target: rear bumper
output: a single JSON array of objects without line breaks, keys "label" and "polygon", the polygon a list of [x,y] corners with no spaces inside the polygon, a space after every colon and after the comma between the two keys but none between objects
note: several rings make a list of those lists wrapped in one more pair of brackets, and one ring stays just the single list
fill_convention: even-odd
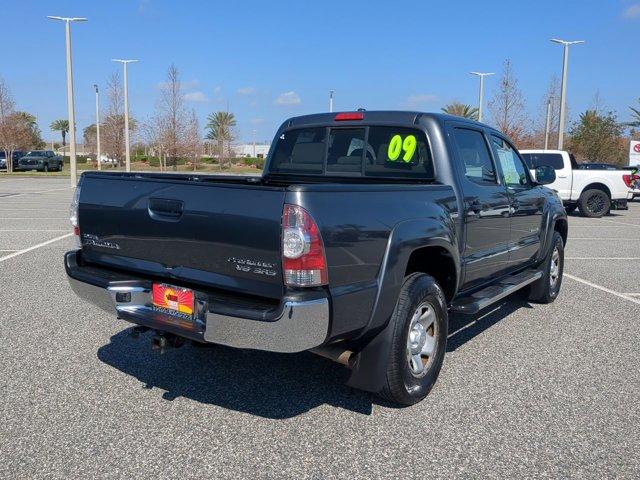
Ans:
[{"label": "rear bumper", "polygon": [[323,344],[327,338],[330,322],[329,300],[323,293],[313,292],[310,297],[284,297],[278,306],[267,311],[239,307],[236,314],[232,306],[212,302],[206,293],[195,291],[196,307],[194,317],[182,318],[160,311],[152,305],[151,281],[137,278],[126,278],[115,276],[109,271],[102,272],[94,267],[79,266],[77,250],[65,254],[65,265],[70,286],[79,297],[106,311],[132,323],[172,333],[199,341],[226,345],[239,348],[246,348],[277,352],[297,352],[311,349]]}]

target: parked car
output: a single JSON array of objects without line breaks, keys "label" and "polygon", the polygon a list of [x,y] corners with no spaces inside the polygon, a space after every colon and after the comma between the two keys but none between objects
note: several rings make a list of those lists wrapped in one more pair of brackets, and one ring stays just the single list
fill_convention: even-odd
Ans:
[{"label": "parked car", "polygon": [[135,325],[134,334],[153,329],[153,346],[161,351],[186,340],[277,352],[311,351],[350,366],[349,386],[369,390],[404,406],[424,399],[436,381],[445,356],[449,313],[475,314],[520,289],[528,288],[530,301],[552,303],[560,291],[568,226],[564,208],[557,194],[541,184],[555,181],[555,171],[546,165],[536,168],[536,182],[510,140],[498,131],[474,121],[440,114],[359,111],[294,117],[279,128],[262,177],[215,176],[187,174],[84,172],[74,195],[71,220],[80,247],[64,255],[70,285],[80,297]]},{"label": "parked car", "polygon": [[[21,157],[25,154],[23,151],[18,150],[12,152],[13,171],[18,171],[18,162]],[[7,169],[6,153],[0,149],[0,169]]]},{"label": "parked car", "polygon": [[107,155],[100,155],[100,159],[99,160],[102,165],[107,165],[116,166],[118,162],[117,161],[116,159],[108,157]]},{"label": "parked car", "polygon": [[47,172],[50,171],[61,171],[63,167],[63,157],[55,154],[52,150],[35,150],[29,152],[19,160],[18,164],[19,170],[34,170]]},{"label": "parked car", "polygon": [[581,214],[588,217],[600,217],[608,213],[612,207],[618,209],[626,209],[628,200],[632,198],[629,187],[624,180],[624,176],[627,172],[620,169],[612,170],[603,170],[581,169],[572,155],[565,151],[555,150],[522,150],[521,153],[526,163],[532,171],[539,166],[543,165],[552,167],[555,171],[557,176],[555,181],[548,187],[557,191],[565,206],[566,210],[570,213],[578,208]]}]

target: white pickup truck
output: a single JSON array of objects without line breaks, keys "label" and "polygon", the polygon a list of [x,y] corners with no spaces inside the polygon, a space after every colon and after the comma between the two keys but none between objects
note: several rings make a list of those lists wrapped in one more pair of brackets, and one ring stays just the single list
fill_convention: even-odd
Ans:
[{"label": "white pickup truck", "polygon": [[536,167],[543,165],[551,166],[556,172],[556,181],[546,186],[557,191],[565,206],[566,211],[571,214],[577,207],[583,216],[590,217],[600,217],[608,213],[611,208],[622,209],[627,209],[627,201],[634,196],[623,178],[630,173],[624,170],[602,170],[580,169],[574,157],[566,151],[556,150],[520,150],[522,156],[534,175]]}]

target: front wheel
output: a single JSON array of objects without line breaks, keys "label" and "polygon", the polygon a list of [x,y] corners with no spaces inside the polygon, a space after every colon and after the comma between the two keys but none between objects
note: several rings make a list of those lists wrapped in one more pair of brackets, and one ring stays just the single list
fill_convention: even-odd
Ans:
[{"label": "front wheel", "polygon": [[608,213],[611,207],[611,200],[605,191],[594,189],[589,189],[582,193],[578,201],[580,212],[583,216],[593,218],[599,218]]},{"label": "front wheel", "polygon": [[393,327],[392,343],[386,369],[386,384],[381,394],[384,398],[402,405],[412,405],[424,399],[432,388],[436,381],[443,363],[446,347],[448,324],[447,306],[444,293],[433,277],[416,272],[405,279],[391,320]]},{"label": "front wheel", "polygon": [[545,304],[552,303],[557,297],[559,293],[562,281],[564,264],[564,244],[562,238],[559,232],[555,231],[552,240],[551,247],[540,267],[543,274],[541,278],[532,284],[530,291],[529,298],[533,302]]},{"label": "front wheel", "polygon": [[49,172],[49,169],[48,164],[45,164],[43,168],[44,173],[45,172]]}]

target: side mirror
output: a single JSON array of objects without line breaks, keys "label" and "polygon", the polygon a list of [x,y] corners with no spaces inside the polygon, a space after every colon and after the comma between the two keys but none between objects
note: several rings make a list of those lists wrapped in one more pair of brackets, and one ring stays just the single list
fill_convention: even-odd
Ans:
[{"label": "side mirror", "polygon": [[535,168],[535,175],[537,183],[543,185],[547,185],[553,183],[556,179],[556,175],[555,170],[551,167],[546,165],[542,165]]}]

